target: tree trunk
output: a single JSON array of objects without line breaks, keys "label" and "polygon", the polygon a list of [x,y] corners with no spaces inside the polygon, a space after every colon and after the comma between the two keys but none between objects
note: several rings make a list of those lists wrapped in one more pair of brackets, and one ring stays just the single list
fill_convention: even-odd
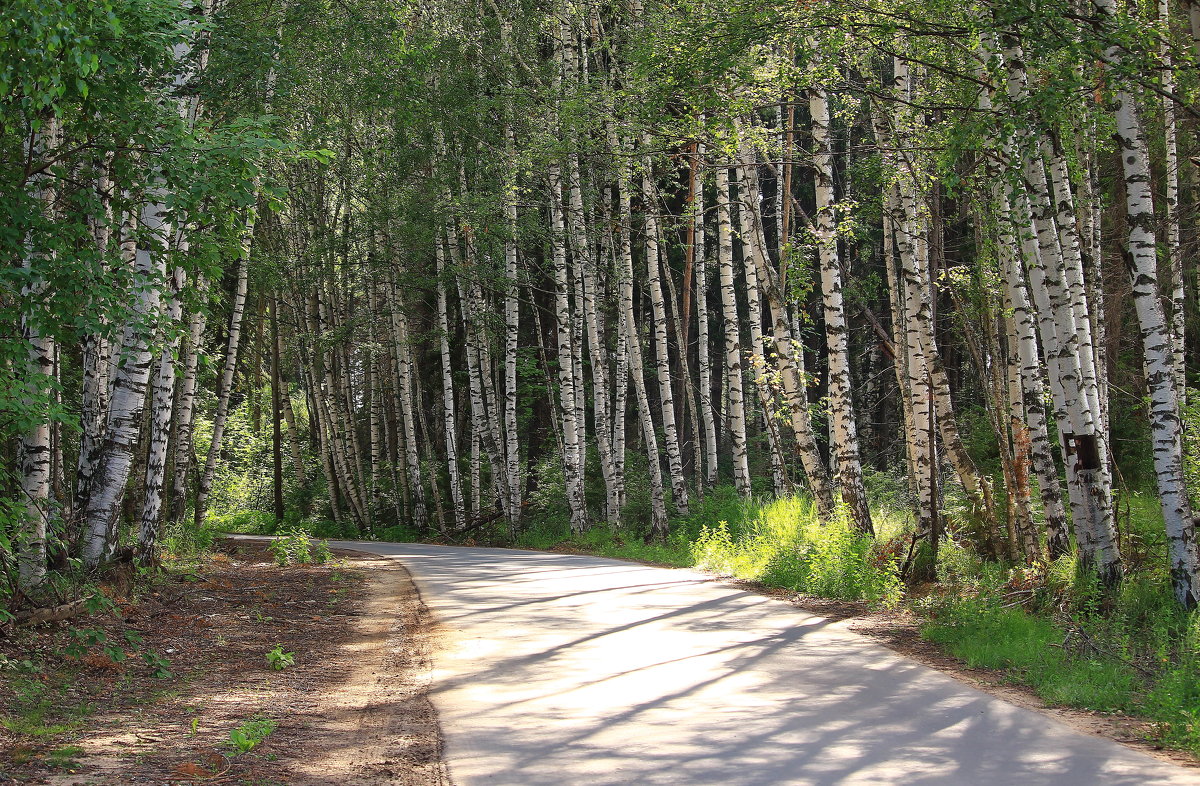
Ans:
[{"label": "tree trunk", "polygon": [[833,452],[836,458],[838,484],[853,524],[859,531],[873,534],[874,530],[862,477],[850,374],[849,340],[842,295],[842,278],[836,231],[833,160],[830,138],[829,106],[823,86],[809,88],[809,106],[812,119],[814,178],[817,205],[816,232],[829,364],[828,381]]},{"label": "tree trunk", "polygon": [[727,421],[730,432],[735,486],[740,496],[747,497],[752,493],[746,444],[746,425],[742,381],[742,358],[733,265],[733,244],[731,214],[731,199],[728,164],[720,163],[716,171],[718,243],[718,260],[724,324],[728,401]]},{"label": "tree trunk", "polygon": [[651,160],[647,156],[643,161],[642,192],[645,215],[645,245],[648,292],[652,311],[655,352],[664,437],[672,489],[673,504],[677,513],[685,516],[688,511],[687,485],[683,473],[682,460],[676,424],[673,387],[671,382],[667,318],[661,282],[661,262],[659,258],[657,204],[653,183],[653,170]]},{"label": "tree trunk", "polygon": [[[176,378],[175,358],[179,338],[164,340],[151,388],[151,417],[148,452],[144,478],[144,495],[141,509],[137,550],[139,560],[144,564],[151,564],[156,561],[161,526],[162,494],[165,483],[167,464],[167,447],[172,418]],[[186,272],[180,268],[174,268],[170,281],[171,296],[166,309],[167,330],[171,330],[182,318],[182,296],[186,281]],[[186,252],[186,241],[179,238],[180,252]]]},{"label": "tree trunk", "polygon": [[[1150,417],[1155,471],[1168,542],[1169,571],[1176,600],[1186,608],[1194,608],[1200,600],[1200,555],[1197,551],[1195,527],[1184,481],[1180,416],[1171,338],[1159,296],[1157,258],[1149,155],[1135,96],[1122,86],[1116,94],[1116,138],[1120,148],[1124,179],[1127,228],[1127,248],[1133,291],[1133,299],[1141,334],[1145,375],[1150,401]],[[1114,0],[1095,0],[1096,9],[1106,17],[1116,13]],[[1106,52],[1111,64],[1121,59],[1121,48],[1114,46]]]},{"label": "tree trunk", "polygon": [[165,264],[165,237],[169,232],[164,220],[165,204],[148,202],[141,210],[141,223],[150,237],[149,244],[136,249],[134,273],[138,280],[131,314],[124,327],[119,352],[120,360],[113,374],[104,439],[99,452],[84,514],[86,525],[82,547],[83,565],[91,570],[108,558],[116,544],[116,526],[133,460],[133,448],[137,438],[152,361],[150,338],[146,332],[146,325],[153,324],[160,306]]}]

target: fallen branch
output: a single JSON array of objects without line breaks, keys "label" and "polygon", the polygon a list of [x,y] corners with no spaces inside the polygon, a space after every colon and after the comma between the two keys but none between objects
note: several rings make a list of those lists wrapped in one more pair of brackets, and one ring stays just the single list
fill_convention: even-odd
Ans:
[{"label": "fallen branch", "polygon": [[60,605],[35,609],[31,611],[14,615],[13,625],[18,626],[33,625],[64,620],[77,615],[85,611],[88,604],[89,599],[85,598],[76,600]]}]

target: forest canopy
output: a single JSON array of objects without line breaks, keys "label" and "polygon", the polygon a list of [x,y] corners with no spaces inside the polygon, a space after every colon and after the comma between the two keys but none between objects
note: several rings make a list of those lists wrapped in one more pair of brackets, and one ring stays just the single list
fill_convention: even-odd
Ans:
[{"label": "forest canopy", "polygon": [[520,543],[533,531],[617,532],[649,542],[696,538],[714,499],[804,499],[817,523],[846,527],[908,584],[935,579],[947,543],[1002,565],[1032,567],[1068,560],[1110,591],[1135,572],[1154,574],[1186,609],[1200,601],[1200,555],[1195,536],[1197,310],[1200,3],[1103,0],[782,2],[617,0],[613,3],[359,0],[8,0],[0,16],[0,248],[9,260],[0,276],[0,561],[7,599],[44,603],[68,576],[126,558],[154,564],[166,538],[250,519],[350,536]]}]

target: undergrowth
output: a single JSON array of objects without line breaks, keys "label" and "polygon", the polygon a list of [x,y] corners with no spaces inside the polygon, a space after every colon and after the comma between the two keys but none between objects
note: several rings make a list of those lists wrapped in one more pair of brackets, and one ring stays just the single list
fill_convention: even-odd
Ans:
[{"label": "undergrowth", "polygon": [[1200,612],[1186,612],[1176,604],[1163,571],[1148,566],[1130,573],[1116,593],[1105,593],[1094,575],[1079,568],[1072,557],[1027,568],[1010,568],[982,561],[966,547],[946,541],[941,549],[939,593],[914,604],[923,619],[921,634],[970,666],[1003,670],[1011,680],[1027,685],[1049,704],[1136,715],[1155,722],[1153,736],[1159,743],[1200,754]]}]

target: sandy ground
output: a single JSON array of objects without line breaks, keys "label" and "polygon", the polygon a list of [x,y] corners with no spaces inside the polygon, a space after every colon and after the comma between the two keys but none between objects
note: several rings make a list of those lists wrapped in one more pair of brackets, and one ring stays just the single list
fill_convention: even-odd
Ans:
[{"label": "sandy ground", "polygon": [[[15,733],[0,726],[0,782],[56,784],[252,783],[257,784],[448,784],[436,714],[427,696],[433,629],[429,614],[405,569],[398,562],[342,551],[334,565],[278,568],[260,544],[238,543],[195,574],[161,584],[134,602],[118,599],[118,615],[74,619],[57,626],[20,630],[0,641],[0,652],[12,661],[31,656],[47,667],[40,675],[0,672],[0,713],[12,720],[28,713],[31,682],[44,684],[48,705],[43,726],[66,718],[71,728],[58,734]],[[71,627],[106,630],[108,641],[121,641],[126,631],[134,631],[143,641],[119,664],[95,650],[79,661],[60,656]],[[230,743],[230,732],[250,720],[273,720],[276,729],[250,752],[238,753]],[[170,658],[171,678],[155,679],[137,654],[150,650]],[[296,665],[281,671],[270,670],[264,654],[277,644],[295,655]],[[92,708],[82,719],[71,711],[83,704]]]}]

